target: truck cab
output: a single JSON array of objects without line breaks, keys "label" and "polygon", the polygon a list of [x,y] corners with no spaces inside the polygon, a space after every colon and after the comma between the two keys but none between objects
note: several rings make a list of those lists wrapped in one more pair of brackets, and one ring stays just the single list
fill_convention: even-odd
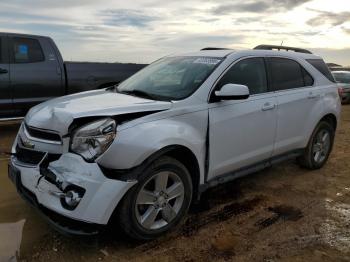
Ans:
[{"label": "truck cab", "polygon": [[63,62],[62,58],[56,51],[50,43],[51,39],[47,37],[1,33],[0,36],[0,48],[1,52],[0,57],[0,117],[19,116],[30,107],[54,97],[64,95],[64,85],[65,78],[61,65]]},{"label": "truck cab", "polygon": [[64,62],[59,50],[52,39],[46,36],[29,35],[9,33],[0,33],[0,120],[22,116],[32,107],[49,99],[75,93],[97,89],[101,89],[118,84],[145,66],[144,64],[121,63],[68,62]]}]

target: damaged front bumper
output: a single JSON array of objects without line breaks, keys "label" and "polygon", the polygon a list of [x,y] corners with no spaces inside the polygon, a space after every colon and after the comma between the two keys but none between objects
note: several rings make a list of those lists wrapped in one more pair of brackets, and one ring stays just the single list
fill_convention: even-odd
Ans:
[{"label": "damaged front bumper", "polygon": [[[107,224],[117,205],[124,195],[138,181],[122,181],[106,178],[99,167],[96,163],[87,163],[83,158],[78,155],[70,153],[65,153],[57,160],[44,165],[47,155],[45,155],[42,161],[37,165],[29,165],[18,160],[15,153],[11,158],[9,165],[9,175],[11,179],[15,184],[20,195],[27,200],[43,214],[55,228],[62,232],[76,235],[97,234],[100,227]],[[78,204],[72,208],[66,206],[64,199],[66,197],[68,190],[73,188],[82,189]]]}]

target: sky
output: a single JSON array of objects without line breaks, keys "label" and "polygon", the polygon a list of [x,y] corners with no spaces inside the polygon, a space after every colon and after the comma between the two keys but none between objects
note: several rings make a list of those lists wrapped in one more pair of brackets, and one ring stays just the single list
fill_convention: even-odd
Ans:
[{"label": "sky", "polygon": [[165,55],[195,51],[207,46],[224,47],[236,49],[250,49],[259,44],[270,44],[292,46],[309,49],[314,53],[322,56],[328,62],[334,62],[343,65],[350,65],[350,0],[219,0],[178,0],[174,1],[158,0],[60,0],[56,1],[42,0],[0,0],[0,32],[16,32],[51,36],[58,46],[65,60],[84,61],[149,63]]}]

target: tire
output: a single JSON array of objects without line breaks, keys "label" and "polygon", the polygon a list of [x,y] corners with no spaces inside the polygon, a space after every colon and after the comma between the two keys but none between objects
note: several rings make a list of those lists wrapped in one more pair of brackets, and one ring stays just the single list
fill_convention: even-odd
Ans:
[{"label": "tire", "polygon": [[[130,237],[137,240],[151,240],[157,238],[166,233],[181,223],[188,211],[191,202],[193,189],[191,177],[188,171],[184,165],[175,159],[168,157],[163,157],[153,162],[140,176],[136,185],[127,192],[119,206],[118,214],[121,227],[126,234]],[[167,182],[164,181],[167,176]],[[177,194],[179,196],[172,198]]]},{"label": "tire", "polygon": [[[303,155],[297,158],[299,165],[303,167],[308,169],[313,170],[319,169],[324,166],[332,150],[334,140],[335,132],[334,127],[330,123],[325,121],[320,121],[316,127],[311,136],[308,144],[304,151]],[[322,145],[321,141],[325,142]],[[324,137],[329,136],[326,138]]]}]

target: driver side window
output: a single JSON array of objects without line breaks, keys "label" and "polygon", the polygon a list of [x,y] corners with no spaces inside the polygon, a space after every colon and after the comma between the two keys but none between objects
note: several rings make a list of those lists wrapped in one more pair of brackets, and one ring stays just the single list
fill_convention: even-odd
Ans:
[{"label": "driver side window", "polygon": [[235,84],[239,84],[248,86],[251,95],[256,94],[263,93],[267,92],[267,81],[265,65],[263,58],[247,58],[233,65],[225,74],[220,80],[218,84],[219,89],[224,85],[230,83]]}]

